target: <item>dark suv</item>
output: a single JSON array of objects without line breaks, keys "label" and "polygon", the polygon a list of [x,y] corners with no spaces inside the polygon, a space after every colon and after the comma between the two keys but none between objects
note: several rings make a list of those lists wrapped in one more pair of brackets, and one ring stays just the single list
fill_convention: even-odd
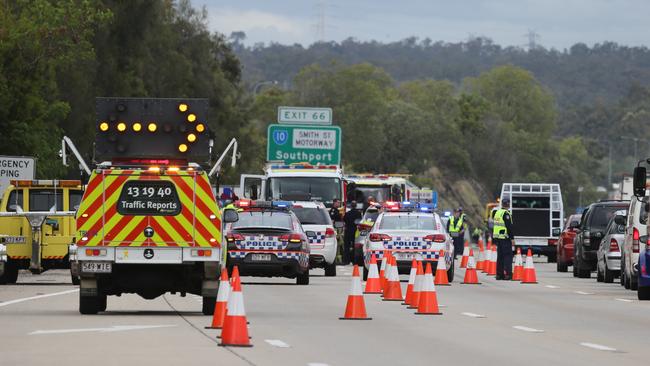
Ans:
[{"label": "dark suv", "polygon": [[590,278],[591,272],[596,270],[597,262],[597,250],[604,235],[604,231],[610,220],[618,210],[627,210],[630,201],[612,200],[610,201],[599,201],[588,206],[582,215],[579,230],[574,240],[573,273],[575,277],[586,278]]}]

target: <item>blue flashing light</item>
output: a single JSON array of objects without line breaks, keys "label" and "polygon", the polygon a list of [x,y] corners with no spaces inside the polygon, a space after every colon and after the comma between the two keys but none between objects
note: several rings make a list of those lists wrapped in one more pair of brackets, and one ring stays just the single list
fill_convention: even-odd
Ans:
[{"label": "blue flashing light", "polygon": [[446,217],[450,217],[452,215],[451,211],[444,211],[443,215]]},{"label": "blue flashing light", "polygon": [[292,203],[288,201],[273,201],[272,204],[273,207],[280,208],[290,208],[292,207]]},{"label": "blue flashing light", "polygon": [[401,208],[404,209],[411,209],[415,208],[415,206],[412,202],[408,201],[403,201],[401,204]]},{"label": "blue flashing light", "polygon": [[435,207],[433,204],[420,203],[418,206],[420,211],[423,212],[428,212],[430,213],[434,211]]}]

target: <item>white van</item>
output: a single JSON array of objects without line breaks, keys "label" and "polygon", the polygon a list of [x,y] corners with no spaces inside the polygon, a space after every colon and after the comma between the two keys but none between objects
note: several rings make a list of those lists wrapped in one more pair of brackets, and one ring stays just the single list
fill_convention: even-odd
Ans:
[{"label": "white van", "polygon": [[631,199],[628,212],[624,243],[621,249],[621,285],[628,289],[637,290],[638,284],[638,268],[640,243],[647,243],[647,222],[648,214],[643,208],[645,202],[649,200],[648,191],[642,201],[633,196]]}]

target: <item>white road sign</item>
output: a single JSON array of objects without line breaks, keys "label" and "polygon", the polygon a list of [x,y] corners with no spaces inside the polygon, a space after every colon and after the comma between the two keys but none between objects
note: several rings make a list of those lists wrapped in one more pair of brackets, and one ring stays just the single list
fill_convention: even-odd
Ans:
[{"label": "white road sign", "polygon": [[283,124],[294,124],[301,125],[299,124],[318,125],[332,125],[332,109],[330,108],[295,107],[280,106],[278,109],[278,123]]},{"label": "white road sign", "polygon": [[22,157],[0,156],[0,198],[10,183],[11,180],[33,180],[35,173],[35,159],[32,157]]}]

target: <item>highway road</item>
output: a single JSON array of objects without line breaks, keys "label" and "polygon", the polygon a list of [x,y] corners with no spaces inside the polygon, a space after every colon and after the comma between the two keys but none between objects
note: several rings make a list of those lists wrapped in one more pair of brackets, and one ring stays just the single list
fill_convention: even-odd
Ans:
[{"label": "highway road", "polygon": [[382,302],[376,294],[364,296],[371,321],[341,321],[350,284],[351,266],[339,267],[337,278],[322,277],[322,270],[313,270],[310,286],[296,286],[292,280],[243,277],[243,291],[253,348],[226,348],[218,346],[218,330],[204,330],[211,317],[200,315],[200,300],[193,296],[168,295],[149,301],[130,295],[109,298],[107,312],[92,316],[81,316],[77,310],[78,291],[70,284],[68,271],[51,271],[39,276],[22,273],[18,284],[0,287],[0,365],[181,365],[421,365],[425,364],[486,365],[524,363],[528,365],[629,365],[647,363],[650,328],[650,302],[638,302],[635,292],[624,290],[618,283],[604,284],[591,280],[573,278],[570,273],[556,273],[554,264],[536,263],[539,284],[529,285],[495,280],[479,274],[482,285],[460,285],[458,274],[451,287],[436,287],[443,316],[417,316],[397,302]]}]

